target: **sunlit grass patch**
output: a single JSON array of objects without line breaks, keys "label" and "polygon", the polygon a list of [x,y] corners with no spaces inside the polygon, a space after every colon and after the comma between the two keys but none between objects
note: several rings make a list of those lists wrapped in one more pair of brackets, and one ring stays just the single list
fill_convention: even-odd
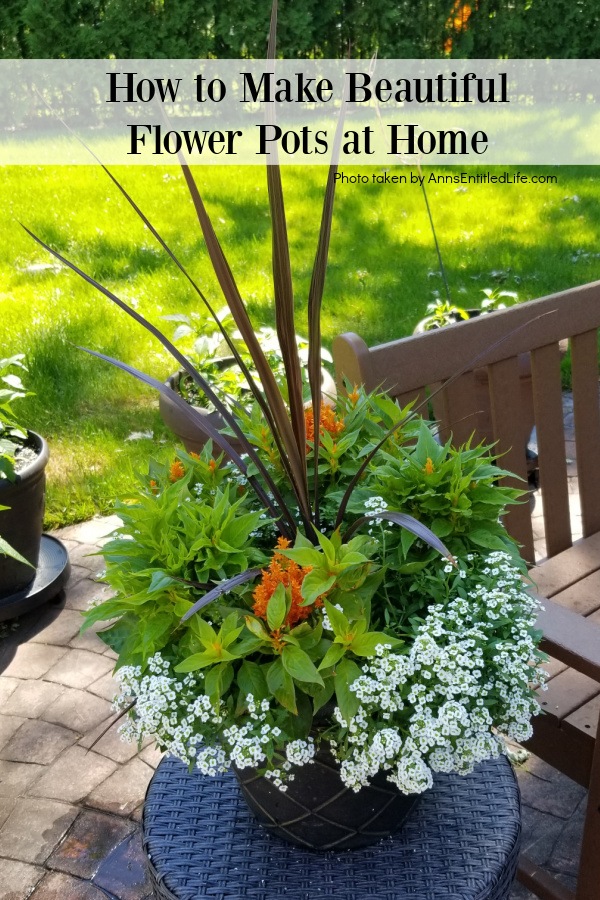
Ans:
[{"label": "sunlit grass patch", "polygon": [[[24,351],[30,370],[29,382],[36,395],[24,414],[28,425],[48,437],[51,444],[47,512],[49,526],[78,520],[105,510],[132,485],[135,470],[144,469],[149,453],[168,459],[174,447],[156,412],[156,399],[147,388],[76,349],[78,344],[118,357],[163,379],[176,367],[147,333],[75,275],[59,267],[18,225],[22,222],[169,333],[161,315],[198,310],[199,299],[99,167],[15,167],[0,169],[0,187],[3,203],[0,230],[0,341],[4,355]],[[429,185],[428,194],[454,302],[462,306],[479,305],[482,289],[500,284],[526,301],[600,277],[600,185],[597,169],[574,167],[534,170],[558,175],[558,185]],[[355,330],[371,345],[409,334],[435,296],[444,290],[421,192],[415,185],[338,185],[322,320],[326,345],[340,331]],[[264,168],[260,167],[207,167],[194,170],[213,222],[257,327],[273,323],[270,253],[271,236]],[[132,167],[114,170],[217,308],[223,303],[182,178],[176,168]],[[306,334],[306,303],[319,224],[321,195],[326,175],[324,167],[283,168],[298,312],[297,331]],[[154,439],[125,440],[133,432],[151,432]]]}]

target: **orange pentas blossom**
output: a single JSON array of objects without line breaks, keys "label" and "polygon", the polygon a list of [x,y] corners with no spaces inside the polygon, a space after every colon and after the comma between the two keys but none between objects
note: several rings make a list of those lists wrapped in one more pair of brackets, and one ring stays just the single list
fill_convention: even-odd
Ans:
[{"label": "orange pentas blossom", "polygon": [[322,598],[317,598],[313,605],[301,606],[303,598],[301,592],[302,583],[306,575],[310,572],[312,567],[303,567],[276,551],[287,549],[290,545],[290,540],[279,536],[276,550],[267,569],[262,570],[260,582],[253,592],[254,605],[253,610],[256,616],[267,621],[267,606],[269,601],[279,584],[290,589],[291,597],[291,607],[285,621],[286,626],[291,627],[307,618],[314,607],[323,606]]}]

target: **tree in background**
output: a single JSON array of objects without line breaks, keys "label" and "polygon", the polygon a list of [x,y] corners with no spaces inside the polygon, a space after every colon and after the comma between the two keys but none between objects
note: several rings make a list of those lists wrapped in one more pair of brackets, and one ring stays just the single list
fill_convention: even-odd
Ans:
[{"label": "tree in background", "polygon": [[[381,58],[433,58],[445,56],[479,58],[596,58],[600,56],[600,0],[419,0],[292,0],[282,0],[278,42],[280,54],[288,58],[325,57],[369,57],[376,52]],[[0,55],[4,57],[55,58],[226,58],[263,58],[272,0],[50,0],[0,0]]]}]

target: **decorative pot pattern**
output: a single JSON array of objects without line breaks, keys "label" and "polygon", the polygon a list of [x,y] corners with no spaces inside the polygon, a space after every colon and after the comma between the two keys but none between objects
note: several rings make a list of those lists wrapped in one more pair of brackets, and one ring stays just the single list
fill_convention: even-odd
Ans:
[{"label": "decorative pot pattern", "polygon": [[327,747],[322,745],[317,752],[313,763],[291,769],[294,778],[283,792],[254,769],[234,769],[244,797],[260,823],[271,833],[297,846],[313,850],[345,850],[358,849],[374,843],[398,830],[411,812],[420,795],[404,795],[388,781],[384,773],[379,773],[369,786],[355,792],[345,786],[340,778],[338,764]]}]

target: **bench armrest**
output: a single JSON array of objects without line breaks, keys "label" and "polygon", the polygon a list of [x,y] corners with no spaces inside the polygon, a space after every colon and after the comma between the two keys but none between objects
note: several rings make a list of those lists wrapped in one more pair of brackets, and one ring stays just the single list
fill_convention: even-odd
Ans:
[{"label": "bench armrest", "polygon": [[536,625],[543,633],[542,650],[600,683],[600,626],[586,619],[580,615],[545,598],[538,597],[543,607],[538,614]]}]

